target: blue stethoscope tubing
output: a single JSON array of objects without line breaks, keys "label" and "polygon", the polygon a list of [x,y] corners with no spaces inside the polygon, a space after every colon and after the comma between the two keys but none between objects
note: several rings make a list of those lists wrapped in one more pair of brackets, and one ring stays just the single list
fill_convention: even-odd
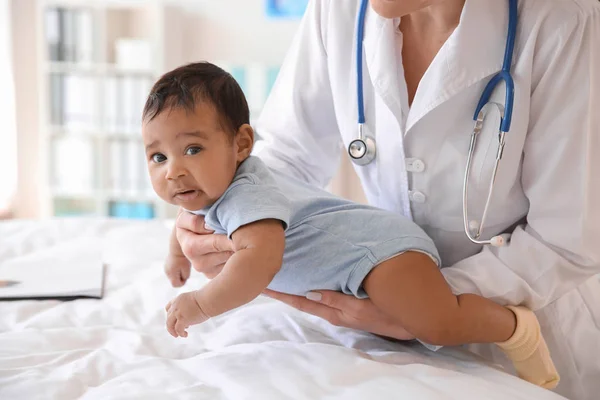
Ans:
[{"label": "blue stethoscope tubing", "polygon": [[357,87],[358,118],[358,124],[365,124],[364,108],[363,85],[363,49],[364,27],[366,16],[366,12],[368,5],[368,0],[362,0],[358,17],[356,47],[357,45],[356,54],[356,65]]},{"label": "blue stethoscope tubing", "polygon": [[[479,113],[490,98],[495,88],[501,81],[505,81],[506,89],[504,115],[501,123],[500,130],[505,133],[509,131],[511,125],[514,100],[514,82],[511,73],[511,67],[514,50],[518,19],[517,10],[517,0],[508,0],[509,6],[509,15],[508,32],[503,63],[502,70],[490,80],[484,90],[477,106],[473,119],[477,120]],[[362,85],[362,76],[361,78],[361,87]]]},{"label": "blue stethoscope tubing", "polygon": [[[501,130],[504,132],[509,132],[512,119],[514,96],[514,82],[510,71],[514,49],[518,19],[517,14],[517,0],[508,0],[509,6],[509,14],[508,33],[502,70],[490,80],[483,92],[476,109],[474,116],[474,120],[476,120],[481,110],[488,101],[496,86],[503,80],[506,85],[505,111],[501,124]],[[358,124],[365,125],[363,85],[363,48],[364,28],[366,12],[368,7],[368,0],[362,0],[359,11],[357,27],[356,54],[357,101],[358,113]]]},{"label": "blue stethoscope tubing", "polygon": [[[518,22],[518,0],[508,0],[508,8],[509,14],[508,29],[502,68],[488,83],[484,89],[476,107],[474,115],[475,127],[471,138],[463,188],[463,210],[465,230],[466,234],[471,241],[477,244],[491,244],[495,246],[501,246],[505,243],[503,236],[495,236],[488,240],[479,239],[486,217],[494,186],[499,162],[502,157],[504,146],[505,134],[510,130],[514,105],[514,82],[511,72]],[[469,173],[477,136],[481,132],[487,104],[494,104],[498,109],[501,116],[498,151],[482,218],[480,223],[468,220],[467,213],[468,183]],[[363,44],[365,19],[369,1],[361,0],[357,23],[356,56],[357,99],[358,123],[358,138],[352,141],[348,147],[348,152],[351,159],[355,164],[363,166],[368,164],[375,158],[376,152],[375,138],[364,134],[365,117],[363,87]],[[490,103],[490,98],[496,88],[501,82],[505,82],[505,102],[503,107],[496,103]],[[470,231],[475,229],[475,233]]]}]

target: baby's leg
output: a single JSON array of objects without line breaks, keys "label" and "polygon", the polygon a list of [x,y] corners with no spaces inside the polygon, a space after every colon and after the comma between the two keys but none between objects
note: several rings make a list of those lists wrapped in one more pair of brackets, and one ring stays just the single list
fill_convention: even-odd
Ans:
[{"label": "baby's leg", "polygon": [[530,311],[520,308],[514,312],[478,295],[466,294],[455,296],[435,264],[427,255],[416,252],[407,252],[382,263],[372,270],[363,283],[364,288],[373,302],[380,310],[399,321],[404,328],[419,339],[430,344],[448,346],[475,343],[499,343],[513,362],[520,376],[529,381],[544,387],[553,387],[558,381],[558,375],[549,356],[534,315]]},{"label": "baby's leg", "polygon": [[455,296],[437,267],[428,255],[417,252],[407,252],[382,263],[372,270],[363,283],[364,288],[371,299],[383,312],[389,313],[399,321],[404,328],[421,340],[431,344],[449,346],[470,343],[492,343],[506,341],[511,337],[516,327],[516,317],[510,310],[482,297],[471,294]]}]

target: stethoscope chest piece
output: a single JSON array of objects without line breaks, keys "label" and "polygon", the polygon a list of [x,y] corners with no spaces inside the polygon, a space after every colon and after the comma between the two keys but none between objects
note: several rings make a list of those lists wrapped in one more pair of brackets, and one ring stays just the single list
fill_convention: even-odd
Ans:
[{"label": "stethoscope chest piece", "polygon": [[374,160],[376,153],[376,147],[374,139],[365,135],[363,138],[356,139],[352,141],[348,147],[348,153],[353,162],[358,165],[363,166],[368,164]]}]

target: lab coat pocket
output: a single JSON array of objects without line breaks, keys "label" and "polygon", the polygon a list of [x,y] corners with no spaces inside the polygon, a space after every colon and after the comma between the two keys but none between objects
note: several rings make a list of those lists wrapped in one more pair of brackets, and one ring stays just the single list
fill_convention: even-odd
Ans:
[{"label": "lab coat pocket", "polygon": [[473,180],[478,190],[487,191],[492,175],[498,151],[499,137],[499,128],[501,120],[500,116],[498,112],[490,111],[486,117],[481,131],[478,136],[472,162],[472,168]]},{"label": "lab coat pocket", "polygon": [[[472,206],[473,211],[479,215],[483,213],[490,188],[490,184],[494,178],[494,172],[500,147],[500,134],[499,130],[501,119],[498,112],[489,112],[477,142],[472,163],[471,176],[469,180],[470,188],[469,200],[473,199]],[[494,212],[500,209],[504,210],[511,209],[510,204],[515,181],[519,179],[520,169],[520,150],[506,139],[495,177],[493,191],[487,216],[487,226],[502,225],[505,221],[507,212]]]}]

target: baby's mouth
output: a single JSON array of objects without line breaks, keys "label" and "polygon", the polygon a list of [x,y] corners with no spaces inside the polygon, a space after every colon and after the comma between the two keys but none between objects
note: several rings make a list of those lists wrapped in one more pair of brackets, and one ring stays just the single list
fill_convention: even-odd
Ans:
[{"label": "baby's mouth", "polygon": [[196,190],[184,190],[182,191],[178,191],[175,195],[174,197],[181,201],[185,202],[190,201],[194,199],[198,196],[199,192]]}]

